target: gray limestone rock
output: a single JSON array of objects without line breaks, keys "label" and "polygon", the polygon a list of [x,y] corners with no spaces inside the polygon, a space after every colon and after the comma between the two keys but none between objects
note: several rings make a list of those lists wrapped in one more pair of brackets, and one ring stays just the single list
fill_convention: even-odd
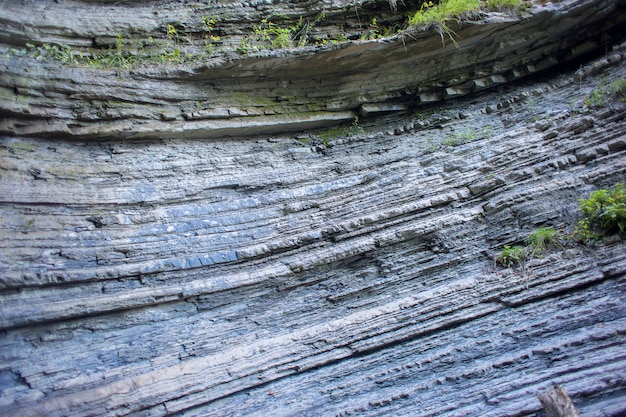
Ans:
[{"label": "gray limestone rock", "polygon": [[[562,64],[597,48],[593,33],[614,42],[625,16],[622,2],[585,1],[533,6],[533,17],[504,18],[463,28],[461,50],[442,48],[438,33],[417,33],[404,52],[400,39],[359,42],[318,50],[303,48],[224,60],[212,68],[147,66],[130,70],[106,70],[10,56],[2,58],[0,165],[0,411],[11,416],[377,416],[543,416],[537,394],[557,384],[565,389],[582,416],[618,416],[626,414],[626,246],[619,236],[588,247],[564,238],[559,246],[506,269],[493,262],[504,245],[521,245],[537,227],[553,227],[566,237],[579,219],[578,199],[626,179],[626,104],[610,96],[604,107],[585,106],[585,98],[609,81],[626,79],[622,45],[610,46],[611,59],[604,57],[570,68]],[[140,34],[158,32],[165,22],[199,22],[191,4],[167,1],[160,10],[145,2],[53,2],[31,2],[30,13],[6,1],[0,40],[6,45],[62,38],[77,49],[91,37],[104,44],[132,24]],[[325,30],[355,12],[348,2],[288,2],[198,3],[201,13],[233,13],[228,28],[243,33],[247,16],[295,15],[325,7],[331,17]],[[69,11],[77,13],[74,22],[63,22]],[[394,15],[387,1],[374,3]],[[421,54],[414,51],[418,45],[433,45]],[[263,98],[251,103],[257,86]],[[559,72],[540,72],[549,66],[558,66]],[[434,82],[420,91],[422,79]]]}]

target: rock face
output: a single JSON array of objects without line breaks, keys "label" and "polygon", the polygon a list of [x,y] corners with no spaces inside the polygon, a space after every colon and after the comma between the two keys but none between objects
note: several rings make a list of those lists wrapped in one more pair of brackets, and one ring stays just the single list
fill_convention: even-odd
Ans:
[{"label": "rock face", "polygon": [[[548,9],[539,5],[518,17],[495,12],[456,27],[451,23],[449,36],[441,30],[409,30],[384,40],[331,43],[307,47],[291,52],[280,50],[233,57],[226,45],[224,54],[164,70],[161,65],[128,69],[59,68],[55,63],[33,67],[32,60],[14,59],[2,62],[3,79],[0,85],[0,108],[6,117],[0,123],[0,134],[84,139],[112,138],[215,138],[301,130],[407,108],[473,93],[599,52],[622,40],[626,14],[625,1],[597,0],[577,2],[567,1]],[[323,9],[328,16],[317,25],[342,26],[349,36],[354,15],[377,23],[378,9],[355,11],[353,2],[304,2],[298,8],[280,0],[270,7],[260,1],[252,10],[244,4],[210,5],[167,3],[158,7],[150,4],[96,6],[78,3],[59,8],[51,1],[28,2],[30,7],[7,1],[4,33],[0,30],[0,39],[20,45],[71,38],[74,48],[86,45],[102,46],[102,38],[115,39],[116,32],[124,44],[119,50],[154,59],[150,46],[136,43],[154,33],[152,41],[166,51],[155,58],[166,61],[174,56],[196,53],[209,34],[220,30],[227,45],[237,44],[261,17],[315,16]],[[208,16],[215,16],[216,24],[211,32],[201,29]],[[86,54],[95,54],[102,49],[83,48]],[[175,30],[174,41],[162,32]],[[185,43],[178,38],[186,33]]]},{"label": "rock face", "polygon": [[[604,107],[588,108],[583,100],[595,89],[626,76],[626,45],[606,42],[618,40],[624,4],[613,2],[582,2],[540,12],[524,21],[473,24],[461,33],[460,50],[442,47],[438,33],[422,34],[407,42],[406,61],[397,58],[402,40],[359,42],[319,50],[307,49],[220,61],[212,69],[185,66],[115,70],[92,69],[11,56],[3,58],[0,158],[0,407],[7,416],[190,416],[257,415],[518,416],[543,415],[535,394],[556,383],[565,388],[583,416],[617,416],[626,414],[626,279],[626,245],[618,237],[589,248],[569,241],[510,269],[493,264],[503,245],[522,244],[536,227],[549,226],[570,233],[578,217],[578,199],[626,178],[626,105],[610,98]],[[26,22],[5,25],[2,38],[5,43],[48,42],[61,36],[62,8],[111,23],[114,15],[134,21],[144,34],[159,26],[146,3],[68,2],[63,6],[37,2],[29,15],[12,2],[5,2],[5,22]],[[602,58],[512,84],[531,70],[557,65],[593,51],[602,44]],[[88,40],[87,31],[106,28],[110,37],[124,28],[103,24],[94,28],[78,18],[62,38],[78,49]],[[388,117],[365,119],[334,129],[284,132],[388,112]],[[254,95],[270,99],[261,114],[235,112],[252,108]],[[258,4],[256,17],[287,6]],[[430,92],[436,101],[458,95],[469,97],[426,106]],[[318,6],[316,2],[297,2],[293,13]],[[169,2],[164,7],[183,13],[191,7]],[[370,91],[366,101],[347,98]],[[294,73],[287,88],[276,84]],[[411,48],[432,44],[422,55]],[[501,83],[498,91],[476,92]],[[470,74],[451,82],[451,74]],[[314,101],[324,108],[306,110]]]}]

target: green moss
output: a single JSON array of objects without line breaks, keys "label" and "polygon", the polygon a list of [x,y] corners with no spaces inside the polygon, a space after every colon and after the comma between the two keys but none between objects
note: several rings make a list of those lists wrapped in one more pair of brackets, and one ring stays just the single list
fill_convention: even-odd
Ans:
[{"label": "green moss", "polygon": [[28,143],[15,141],[10,144],[10,146],[13,150],[27,152],[34,152],[36,148],[36,146],[32,144]]},{"label": "green moss", "polygon": [[444,24],[449,21],[454,20],[458,20],[460,16],[472,12],[478,12],[481,8],[481,4],[480,0],[444,0],[439,3],[435,4],[432,1],[424,2],[419,10],[409,19],[409,23],[413,25],[424,25],[433,23]]},{"label": "green moss", "polygon": [[327,142],[331,140],[332,139],[336,139],[345,135],[346,129],[345,127],[335,127],[323,131],[317,134],[318,137],[323,141]]},{"label": "green moss", "polygon": [[316,135],[327,145],[331,139],[336,139],[341,137],[345,137],[356,136],[364,133],[365,131],[363,127],[359,123],[359,119],[356,115],[351,125],[347,126],[345,125],[332,128],[322,131]]},{"label": "green moss", "polygon": [[490,9],[516,11],[523,9],[523,4],[521,0],[490,0],[486,1],[474,0],[443,0],[438,3],[431,1],[424,2],[419,10],[409,17],[409,24],[415,26],[435,24],[438,28],[443,39],[444,32],[458,48],[458,45],[455,39],[456,33],[448,26],[449,22],[458,22],[464,20],[467,16],[485,9]]}]

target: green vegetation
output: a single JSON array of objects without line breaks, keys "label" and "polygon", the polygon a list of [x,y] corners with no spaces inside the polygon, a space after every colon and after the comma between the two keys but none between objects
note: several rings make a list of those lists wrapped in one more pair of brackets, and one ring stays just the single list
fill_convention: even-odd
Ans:
[{"label": "green vegetation", "polygon": [[171,45],[173,43],[174,47],[171,49],[168,48],[160,57],[162,62],[180,63],[186,61],[192,60],[194,57],[194,55],[190,53],[186,53],[181,47],[181,37],[185,34],[178,30],[175,26],[171,24],[167,24],[166,29],[166,34],[168,39]]},{"label": "green vegetation", "polygon": [[559,248],[563,249],[567,239],[572,240],[572,238],[583,244],[598,240],[611,235],[619,235],[623,237],[626,232],[626,189],[622,183],[618,183],[611,189],[602,189],[595,191],[586,199],[579,199],[579,207],[585,217],[580,220],[575,228],[573,235],[566,235],[561,232],[549,227],[540,227],[530,233],[526,241],[528,246],[513,246],[505,245],[499,254],[494,258],[494,262],[506,268],[518,266],[522,268],[522,274],[526,277],[525,262],[528,257],[540,257],[551,248]]},{"label": "green vegetation", "polygon": [[27,230],[32,228],[33,227],[35,222],[34,219],[29,219],[25,221],[24,228],[25,229]]},{"label": "green vegetation", "polygon": [[531,232],[526,240],[528,242],[528,246],[513,246],[505,245],[500,253],[496,258],[496,262],[505,267],[509,268],[518,265],[523,267],[525,260],[529,257],[538,256],[542,256],[549,248],[562,247],[560,242],[561,238],[559,234],[555,229],[548,227],[540,227]]},{"label": "green vegetation", "polygon": [[[141,63],[141,59],[139,56],[131,54],[130,52],[124,50],[124,41],[122,35],[118,34],[117,36],[115,49],[109,49],[85,58],[88,64],[96,67],[107,68],[124,68],[128,69]],[[81,60],[84,58],[81,54]]]},{"label": "green vegetation", "polygon": [[216,17],[208,16],[203,16],[202,20],[204,24],[205,36],[205,48],[206,52],[209,57],[213,56],[216,47],[221,44],[221,37],[215,34],[215,26],[219,21]]},{"label": "green vegetation", "polygon": [[437,145],[433,140],[432,138],[427,138],[426,141],[426,145],[427,145],[423,152],[426,154],[430,154],[435,152],[438,150],[438,146]]},{"label": "green vegetation", "polygon": [[609,236],[615,234],[623,234],[626,230],[626,191],[622,183],[618,183],[611,189],[602,189],[595,191],[586,199],[579,200],[579,207],[582,212],[584,217],[578,223],[575,230],[575,238],[579,241],[584,243],[596,240],[600,240],[605,236]]},{"label": "green vegetation", "polygon": [[116,47],[89,54],[75,53],[69,45],[58,45],[44,44],[37,46],[27,43],[25,48],[20,50],[16,49],[11,49],[7,51],[6,55],[15,56],[28,56],[40,61],[57,61],[65,64],[78,65],[82,64],[98,67],[127,68],[137,65],[142,62],[139,57],[124,50],[124,41],[120,33],[116,39]]},{"label": "green vegetation", "polygon": [[370,40],[377,39],[385,37],[389,37],[393,35],[392,29],[388,27],[379,26],[377,18],[372,18],[368,28],[368,31],[362,35],[361,34],[360,40]]},{"label": "green vegetation", "polygon": [[521,0],[487,0],[485,1],[487,9],[496,10],[517,11],[525,9],[525,7]]},{"label": "green vegetation", "polygon": [[475,131],[469,130],[459,134],[455,133],[451,136],[446,138],[442,141],[442,145],[447,146],[458,146],[466,143],[471,142],[477,139],[477,135]]},{"label": "green vegetation", "polygon": [[545,227],[540,227],[530,234],[528,238],[528,242],[530,246],[532,255],[542,256],[548,248],[558,245],[558,237],[556,229]]},{"label": "green vegetation", "polygon": [[477,0],[442,0],[438,3],[433,3],[433,1],[424,2],[419,10],[414,15],[409,17],[409,24],[413,26],[426,25],[434,25],[438,30],[444,42],[444,32],[456,46],[459,47],[455,39],[456,34],[447,23],[451,22],[461,22],[468,19],[471,15],[479,12],[484,9],[492,9],[513,11],[517,11],[523,9],[523,5],[522,0],[489,0],[485,1]]},{"label": "green vegetation", "polygon": [[528,254],[526,248],[519,246],[513,246],[505,245],[500,254],[496,259],[496,262],[507,268],[513,267],[516,264],[523,267],[526,258]]},{"label": "green vegetation", "polygon": [[359,124],[359,117],[355,116],[352,123],[345,133],[345,136],[356,136],[364,133],[365,132],[363,127]]},{"label": "green vegetation", "polygon": [[318,17],[312,21],[305,20],[301,17],[295,24],[286,27],[280,26],[264,18],[259,25],[253,25],[253,34],[245,37],[240,41],[237,51],[242,54],[246,54],[266,49],[274,50],[305,46],[309,42],[310,32],[315,25],[325,18],[325,14],[321,12]]},{"label": "green vegetation", "polygon": [[483,139],[491,139],[493,136],[493,129],[489,126],[485,126],[482,131],[478,131],[473,129],[467,130],[459,133],[455,132],[450,136],[444,139],[441,143],[444,146],[449,147],[453,147],[458,146],[475,141]]},{"label": "green vegetation", "polygon": [[325,130],[317,135],[322,141],[325,146],[329,145],[331,139],[334,139],[342,137],[347,137],[356,136],[364,133],[365,131],[363,127],[359,123],[359,119],[356,115],[351,125],[346,127],[345,125],[332,128]]},{"label": "green vegetation", "polygon": [[611,99],[616,98],[622,102],[626,102],[626,79],[619,79],[610,84],[602,83],[595,89],[590,94],[584,101],[584,104],[588,107],[606,107],[608,103]]},{"label": "green vegetation", "polygon": [[43,44],[38,46],[28,43],[24,49],[9,49],[5,55],[22,57],[27,56],[40,61],[57,61],[65,64],[78,65],[87,65],[102,68],[130,68],[148,60],[146,57],[141,57],[136,53],[132,53],[124,49],[124,41],[121,34],[117,34],[116,43],[115,48],[101,50],[91,53],[75,53],[69,45],[57,45]]},{"label": "green vegetation", "polygon": [[423,3],[419,11],[409,18],[409,23],[413,25],[425,25],[433,23],[444,24],[449,21],[457,21],[463,16],[472,12],[476,12],[480,10],[482,5],[480,0],[443,0],[436,4],[431,1]]},{"label": "green vegetation", "polygon": [[75,55],[70,47],[66,45],[57,46],[57,45],[44,44],[40,46],[36,46],[30,43],[27,43],[25,49],[18,49],[10,48],[5,52],[5,56],[29,56],[41,61],[54,60],[69,64],[76,64],[80,57]]},{"label": "green vegetation", "polygon": [[436,4],[431,1],[424,2],[419,11],[409,18],[409,23],[413,25],[431,24],[432,23],[443,24],[449,21],[459,21],[470,14],[478,12],[484,9],[517,11],[523,9],[523,5],[522,0],[489,0],[485,1],[477,0],[443,0]]}]

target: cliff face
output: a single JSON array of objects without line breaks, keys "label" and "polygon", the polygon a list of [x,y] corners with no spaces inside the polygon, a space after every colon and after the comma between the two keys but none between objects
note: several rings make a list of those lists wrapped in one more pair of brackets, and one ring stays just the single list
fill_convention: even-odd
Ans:
[{"label": "cliff face", "polygon": [[[114,138],[216,138],[302,130],[422,105],[469,94],[509,82],[602,51],[622,41],[626,12],[622,2],[594,0],[536,7],[517,16],[504,13],[483,14],[459,25],[449,23],[449,29],[412,29],[382,40],[360,41],[359,37],[368,37],[398,28],[398,14],[390,13],[388,2],[368,2],[355,9],[354,2],[275,2],[270,7],[264,2],[211,4],[168,2],[158,6],[141,2],[103,6],[71,1],[64,8],[47,1],[28,2],[28,6],[6,1],[5,31],[0,31],[0,39],[20,47],[31,43],[30,54],[42,58],[53,55],[67,61],[76,60],[79,52],[91,57],[92,67],[60,67],[56,62],[33,66],[30,59],[3,60],[0,105],[5,117],[0,123],[2,134],[87,139]],[[281,30],[296,34],[309,29],[306,41],[314,43],[295,50],[277,49],[270,51],[261,48],[279,46],[263,39]],[[58,40],[67,48],[54,53],[45,45]],[[155,60],[169,65],[127,67]],[[93,69],[112,62],[119,66],[113,69]],[[349,37],[357,41],[342,42]]]},{"label": "cliff face", "polygon": [[[459,47],[442,46],[439,33],[412,33],[402,38],[267,52],[238,58],[224,53],[207,65],[193,62],[106,70],[7,54],[2,60],[0,164],[0,408],[8,415],[74,416],[259,415],[516,416],[543,415],[535,394],[556,383],[564,386],[584,416],[617,416],[626,413],[625,299],[626,247],[618,237],[589,248],[566,240],[545,254],[504,269],[493,262],[504,245],[521,244],[540,225],[571,232],[578,218],[578,198],[626,179],[626,106],[610,97],[603,107],[585,106],[585,97],[626,76],[626,46],[618,42],[624,15],[622,2],[581,2],[535,7],[527,17],[492,15],[459,30]],[[134,25],[137,34],[157,33],[175,12],[179,22],[201,22],[193,7],[203,16],[218,15],[234,36],[270,14],[315,15],[323,8],[329,16],[319,36],[342,23],[348,31],[354,10],[341,2],[165,4],[93,2],[33,3],[28,10],[6,1],[2,42],[12,45],[59,40],[77,50],[101,43]],[[570,69],[562,65],[601,47],[602,56]],[[394,14],[386,3],[358,5],[381,12],[392,23]],[[559,70],[510,83],[550,66]],[[327,126],[343,119],[350,123],[331,130]]]}]

